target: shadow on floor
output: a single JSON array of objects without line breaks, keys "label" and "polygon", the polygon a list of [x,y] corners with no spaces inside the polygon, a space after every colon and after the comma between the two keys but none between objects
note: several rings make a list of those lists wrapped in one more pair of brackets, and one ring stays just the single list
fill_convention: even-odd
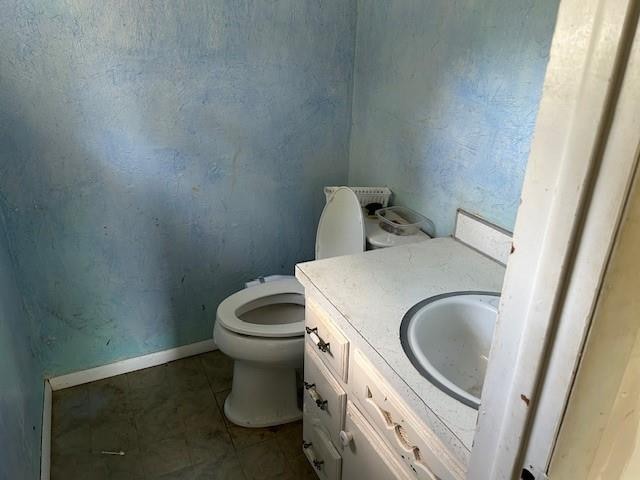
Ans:
[{"label": "shadow on floor", "polygon": [[232,360],[217,351],[55,392],[53,398],[52,453],[51,480],[165,480],[174,479],[203,480],[314,479],[315,475],[301,451],[302,435],[301,422],[271,428],[249,429],[236,426],[227,421],[222,412],[222,406],[231,386]]}]

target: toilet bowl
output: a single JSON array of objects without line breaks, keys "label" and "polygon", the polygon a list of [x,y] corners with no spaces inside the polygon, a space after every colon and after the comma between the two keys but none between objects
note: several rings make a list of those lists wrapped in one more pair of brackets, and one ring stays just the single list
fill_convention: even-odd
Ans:
[{"label": "toilet bowl", "polygon": [[[302,369],[304,346],[304,288],[294,277],[281,277],[276,279],[248,287],[228,297],[219,305],[214,330],[214,340],[221,351],[234,360],[232,389],[225,402],[224,413],[231,422],[244,427],[264,427],[296,421],[302,417],[302,412],[298,405],[296,370]],[[365,222],[360,202],[354,192],[345,186],[336,190],[328,201],[321,215],[316,238],[316,259],[326,258],[364,252],[367,240],[377,247],[393,246],[396,240],[383,234],[377,222]],[[427,235],[421,232],[411,237],[398,237],[404,243],[430,239]]]},{"label": "toilet bowl", "polygon": [[244,289],[226,298],[218,307],[214,333],[216,343],[222,352],[234,359],[234,365],[232,389],[225,402],[224,411],[227,418],[235,424],[247,427],[263,427],[287,423],[300,419],[302,414],[298,406],[296,386],[296,369],[302,366],[304,337],[304,288],[293,276],[280,279]]}]

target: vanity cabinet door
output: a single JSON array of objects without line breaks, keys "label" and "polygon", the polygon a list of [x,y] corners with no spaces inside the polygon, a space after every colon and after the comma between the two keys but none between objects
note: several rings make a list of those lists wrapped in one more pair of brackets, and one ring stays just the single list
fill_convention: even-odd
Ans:
[{"label": "vanity cabinet door", "polygon": [[410,479],[403,466],[395,459],[395,455],[388,449],[354,404],[348,401],[345,428],[340,434],[343,441],[342,462],[342,480],[357,480],[361,479],[374,480],[390,480],[394,479],[405,480]]},{"label": "vanity cabinet door", "polygon": [[466,476],[462,466],[457,463],[433,433],[419,421],[396,395],[378,372],[360,352],[356,351],[352,360],[350,399],[359,406],[369,422],[386,441],[395,456],[414,472],[413,475],[416,480],[463,480]]}]

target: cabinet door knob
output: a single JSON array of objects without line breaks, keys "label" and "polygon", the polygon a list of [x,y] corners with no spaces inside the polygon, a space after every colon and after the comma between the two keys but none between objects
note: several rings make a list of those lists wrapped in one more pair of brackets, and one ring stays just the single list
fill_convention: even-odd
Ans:
[{"label": "cabinet door knob", "polygon": [[340,439],[343,446],[346,447],[353,441],[353,435],[351,432],[347,432],[343,430],[339,432],[339,435]]}]

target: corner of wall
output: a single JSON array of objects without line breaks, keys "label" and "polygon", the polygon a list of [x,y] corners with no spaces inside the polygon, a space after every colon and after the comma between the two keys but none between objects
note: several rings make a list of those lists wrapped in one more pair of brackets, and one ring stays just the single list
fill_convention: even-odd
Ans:
[{"label": "corner of wall", "polygon": [[42,419],[40,465],[40,480],[50,480],[51,455],[51,448],[52,404],[52,388],[50,383],[46,378],[44,382]]},{"label": "corner of wall", "polygon": [[358,46],[357,40],[358,35],[360,8],[360,0],[353,0],[355,4],[355,23],[353,33],[353,47],[352,68],[350,92],[349,93],[350,99],[348,131],[347,169],[347,176],[346,181],[347,185],[351,185],[351,165],[352,143],[353,118],[353,112],[355,99],[356,79],[356,65]]}]

